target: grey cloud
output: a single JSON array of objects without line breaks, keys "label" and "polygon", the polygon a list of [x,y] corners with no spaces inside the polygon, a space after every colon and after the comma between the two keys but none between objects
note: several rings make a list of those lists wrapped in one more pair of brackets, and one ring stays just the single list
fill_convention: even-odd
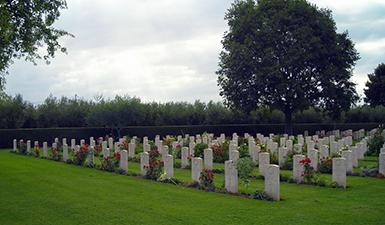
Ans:
[{"label": "grey cloud", "polygon": [[[68,55],[58,55],[48,67],[41,61],[37,67],[22,61],[17,61],[12,67],[8,77],[7,92],[11,94],[20,93],[27,99],[35,103],[41,102],[51,93],[56,96],[70,96],[79,95],[91,100],[97,93],[107,97],[112,97],[117,94],[141,97],[145,101],[187,101],[192,102],[199,98],[204,101],[220,100],[219,89],[216,84],[216,72],[218,61],[218,55],[221,48],[220,40],[227,27],[223,17],[232,0],[167,0],[157,1],[143,0],[139,1],[129,0],[100,1],[86,0],[67,0],[69,9],[63,12],[57,26],[74,34],[77,38],[62,39],[69,51]],[[385,60],[382,49],[364,47],[376,45],[385,37],[385,30],[381,29],[385,22],[385,5],[376,0],[363,6],[362,1],[350,2],[358,6],[350,6],[351,10],[345,10],[341,1],[329,0],[318,1],[313,1],[323,7],[328,6],[334,10],[333,14],[339,30],[348,30],[353,40],[359,48],[362,58],[356,66],[354,81],[359,83],[358,89],[361,94],[366,78],[366,74],[371,72],[378,63]]]}]

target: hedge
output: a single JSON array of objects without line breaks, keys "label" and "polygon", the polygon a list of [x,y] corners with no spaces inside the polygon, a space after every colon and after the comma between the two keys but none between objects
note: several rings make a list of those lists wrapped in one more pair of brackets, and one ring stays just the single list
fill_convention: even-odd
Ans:
[{"label": "hedge", "polygon": [[[111,135],[115,137],[120,137],[124,135],[141,137],[146,136],[153,138],[158,134],[162,136],[168,135],[182,135],[187,134],[194,135],[199,133],[208,132],[218,135],[223,132],[228,136],[235,132],[241,134],[246,133],[246,132],[254,135],[257,133],[261,133],[266,135],[270,133],[284,133],[285,124],[233,124],[229,125],[200,125],[178,126],[134,126],[118,128],[106,128],[100,127],[88,128],[43,128],[21,129],[0,129],[0,148],[7,148],[12,147],[12,143],[13,139],[20,139],[43,142],[43,141],[47,141],[50,145],[56,136],[60,139],[66,137],[68,141],[74,137],[78,143],[80,139],[84,139],[87,141],[91,136],[96,137]],[[369,130],[379,126],[379,123],[356,123],[334,124],[293,124],[293,130],[294,134],[302,133],[306,130],[309,131],[309,134],[313,134],[317,131],[322,130],[330,131],[331,130],[338,129],[342,130],[351,129],[355,130],[364,129]]]}]

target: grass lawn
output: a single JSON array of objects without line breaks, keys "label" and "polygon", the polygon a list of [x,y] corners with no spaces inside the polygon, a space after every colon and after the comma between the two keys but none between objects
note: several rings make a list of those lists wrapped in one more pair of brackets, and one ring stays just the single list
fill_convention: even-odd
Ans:
[{"label": "grass lawn", "polygon": [[[0,151],[0,225],[20,224],[25,225],[42,224],[46,225],[103,224],[254,224],[385,224],[385,179],[354,177],[348,177],[348,190],[312,186],[281,183],[281,195],[283,200],[279,202],[258,201],[224,194],[212,193],[155,182],[136,177],[125,176],[66,164],[47,160],[13,154],[6,151]],[[190,170],[175,169],[175,177],[182,180],[190,180]],[[247,191],[240,185],[241,190],[250,192],[257,188],[263,190],[263,180],[253,180]],[[129,171],[134,172],[139,172],[139,164],[129,162]],[[216,186],[221,186],[223,182],[223,175],[215,174]],[[370,164],[375,161],[368,159]],[[329,180],[331,175],[325,175]]]}]

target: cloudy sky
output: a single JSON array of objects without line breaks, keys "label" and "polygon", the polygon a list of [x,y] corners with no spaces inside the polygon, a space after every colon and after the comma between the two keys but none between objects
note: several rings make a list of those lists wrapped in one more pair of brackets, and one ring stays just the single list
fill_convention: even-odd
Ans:
[{"label": "cloudy sky", "polygon": [[[56,26],[75,35],[75,38],[65,38],[61,41],[68,49],[68,55],[59,54],[49,66],[42,62],[36,66],[24,61],[17,61],[12,66],[7,77],[7,94],[21,93],[25,99],[37,104],[41,103],[49,94],[56,96],[81,96],[90,100],[98,95],[112,97],[118,94],[136,96],[145,101],[193,101],[199,99],[203,101],[221,100],[215,74],[218,62],[218,55],[221,49],[220,41],[227,27],[223,17],[232,0],[112,0],[106,1],[84,0],[67,0],[68,10],[64,11]],[[385,0],[311,0],[319,6],[332,9],[339,31],[348,30],[361,57],[355,69],[353,80],[358,84],[358,92],[362,93],[368,74],[381,62],[385,62]]]}]

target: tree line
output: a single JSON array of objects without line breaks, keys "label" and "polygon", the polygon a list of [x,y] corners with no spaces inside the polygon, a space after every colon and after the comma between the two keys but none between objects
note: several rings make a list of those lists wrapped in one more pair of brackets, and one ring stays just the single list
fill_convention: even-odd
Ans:
[{"label": "tree line", "polygon": [[[199,125],[206,124],[210,125],[223,124],[276,124],[285,122],[285,116],[282,111],[264,106],[259,107],[247,114],[243,112],[230,109],[220,102],[215,102],[211,101],[207,103],[196,101],[194,103],[180,102],[169,102],[165,103],[149,102],[143,102],[138,98],[134,98],[127,96],[117,96],[113,99],[89,100],[74,98],[63,97],[59,98],[50,96],[41,104],[35,106],[31,103],[23,99],[21,95],[7,96],[0,99],[0,129],[25,128],[72,127],[109,127],[142,126],[183,125]],[[323,123],[346,122],[356,123],[359,122],[385,122],[385,106],[370,107],[367,105],[363,105],[342,113],[341,119],[336,120],[332,119],[328,114],[321,110],[312,107],[300,112],[294,113],[293,120],[296,123]]]}]

